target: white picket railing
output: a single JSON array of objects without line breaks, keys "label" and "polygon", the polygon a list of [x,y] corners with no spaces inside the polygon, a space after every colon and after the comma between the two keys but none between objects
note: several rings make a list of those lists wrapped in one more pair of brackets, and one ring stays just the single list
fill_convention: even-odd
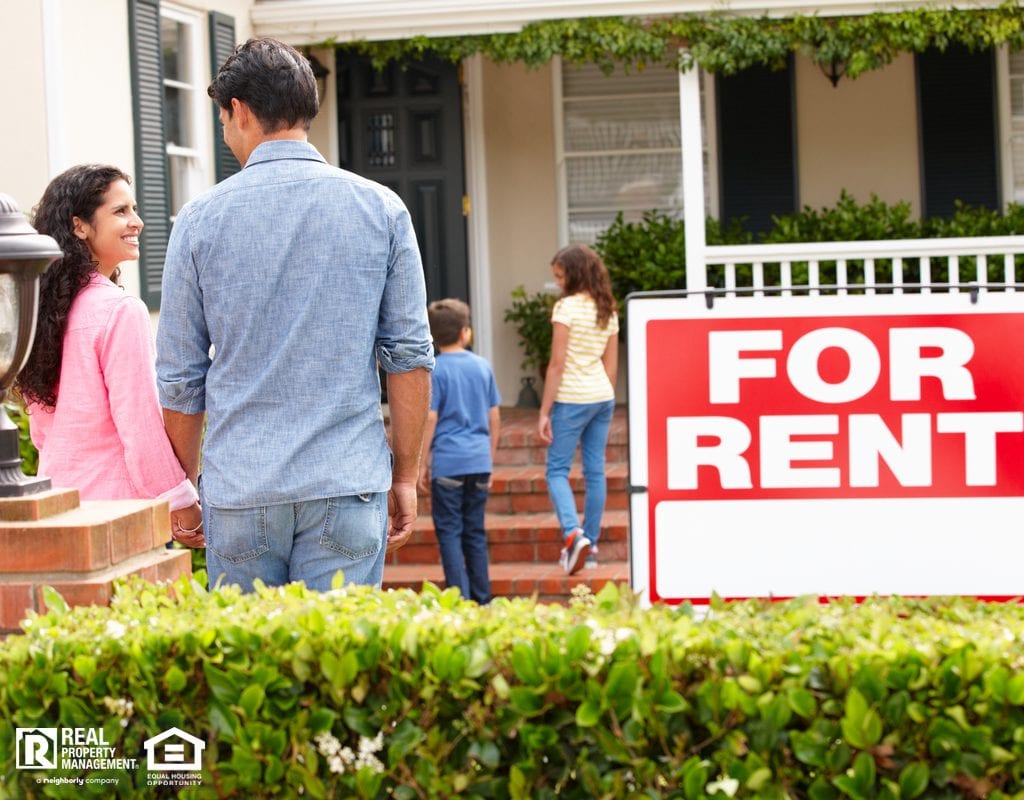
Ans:
[{"label": "white picket railing", "polygon": [[707,246],[704,250],[705,285],[728,294],[771,294],[790,295],[845,294],[849,293],[961,291],[974,284],[979,291],[1024,289],[1024,236],[986,237],[750,245]]}]

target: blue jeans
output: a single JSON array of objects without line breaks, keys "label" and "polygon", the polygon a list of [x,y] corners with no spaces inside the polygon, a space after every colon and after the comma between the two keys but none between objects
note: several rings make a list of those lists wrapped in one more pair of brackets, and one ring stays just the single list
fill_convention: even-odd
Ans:
[{"label": "blue jeans", "polygon": [[485,507],[489,491],[489,473],[441,477],[432,479],[432,515],[447,587],[457,586],[464,597],[485,605],[491,599],[488,566],[488,544],[484,521]]},{"label": "blue jeans", "polygon": [[547,452],[546,477],[548,491],[564,536],[568,536],[580,524],[575,501],[569,480],[570,469],[577,445],[580,444],[585,485],[585,493],[583,529],[586,537],[593,545],[599,538],[606,497],[605,452],[609,430],[614,411],[614,400],[593,403],[554,403],[551,414],[552,440]]},{"label": "blue jeans", "polygon": [[257,578],[270,587],[303,580],[308,588],[319,591],[329,590],[336,572],[342,570],[345,584],[382,585],[388,521],[386,492],[334,497],[310,501],[237,509],[213,507],[204,500],[202,510],[207,546],[207,565],[209,584],[213,588],[217,583],[238,585],[245,591],[251,591]]}]

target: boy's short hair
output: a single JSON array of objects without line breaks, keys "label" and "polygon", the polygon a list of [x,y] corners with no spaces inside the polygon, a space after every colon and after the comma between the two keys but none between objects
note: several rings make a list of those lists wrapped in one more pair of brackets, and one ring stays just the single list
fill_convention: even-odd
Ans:
[{"label": "boy's short hair", "polygon": [[447,298],[430,303],[428,307],[428,314],[430,330],[435,343],[439,347],[449,346],[458,342],[462,329],[470,326],[470,310],[468,305],[461,300],[454,298]]}]

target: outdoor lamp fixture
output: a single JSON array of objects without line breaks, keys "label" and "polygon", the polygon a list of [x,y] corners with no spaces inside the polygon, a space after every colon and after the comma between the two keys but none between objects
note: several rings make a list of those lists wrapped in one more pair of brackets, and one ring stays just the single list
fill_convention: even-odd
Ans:
[{"label": "outdoor lamp fixture", "polygon": [[[62,257],[63,253],[53,238],[38,233],[28,222],[10,196],[0,193],[0,404],[5,399],[8,390],[28,357],[34,337],[38,310],[39,277],[55,259]],[[18,428],[12,423],[4,409],[0,408],[0,497],[16,497],[46,491],[51,488],[50,478],[24,476],[21,467]]]},{"label": "outdoor lamp fixture", "polygon": [[330,73],[330,69],[322,64],[310,50],[306,47],[304,54],[309,63],[317,84],[318,101],[322,104],[326,94],[327,82],[327,78]]},{"label": "outdoor lamp fixture", "polygon": [[845,61],[837,58],[832,58],[829,63],[819,62],[819,66],[824,75],[831,83],[833,87],[837,87],[839,80],[845,75],[847,66]]}]

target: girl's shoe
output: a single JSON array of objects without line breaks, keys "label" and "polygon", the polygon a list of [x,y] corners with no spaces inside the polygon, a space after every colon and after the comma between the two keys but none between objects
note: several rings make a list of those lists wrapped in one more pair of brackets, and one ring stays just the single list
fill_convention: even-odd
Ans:
[{"label": "girl's shoe", "polygon": [[560,563],[567,574],[572,575],[579,571],[584,565],[586,556],[590,549],[591,544],[584,534],[582,528],[576,528],[568,536],[560,557]]}]

